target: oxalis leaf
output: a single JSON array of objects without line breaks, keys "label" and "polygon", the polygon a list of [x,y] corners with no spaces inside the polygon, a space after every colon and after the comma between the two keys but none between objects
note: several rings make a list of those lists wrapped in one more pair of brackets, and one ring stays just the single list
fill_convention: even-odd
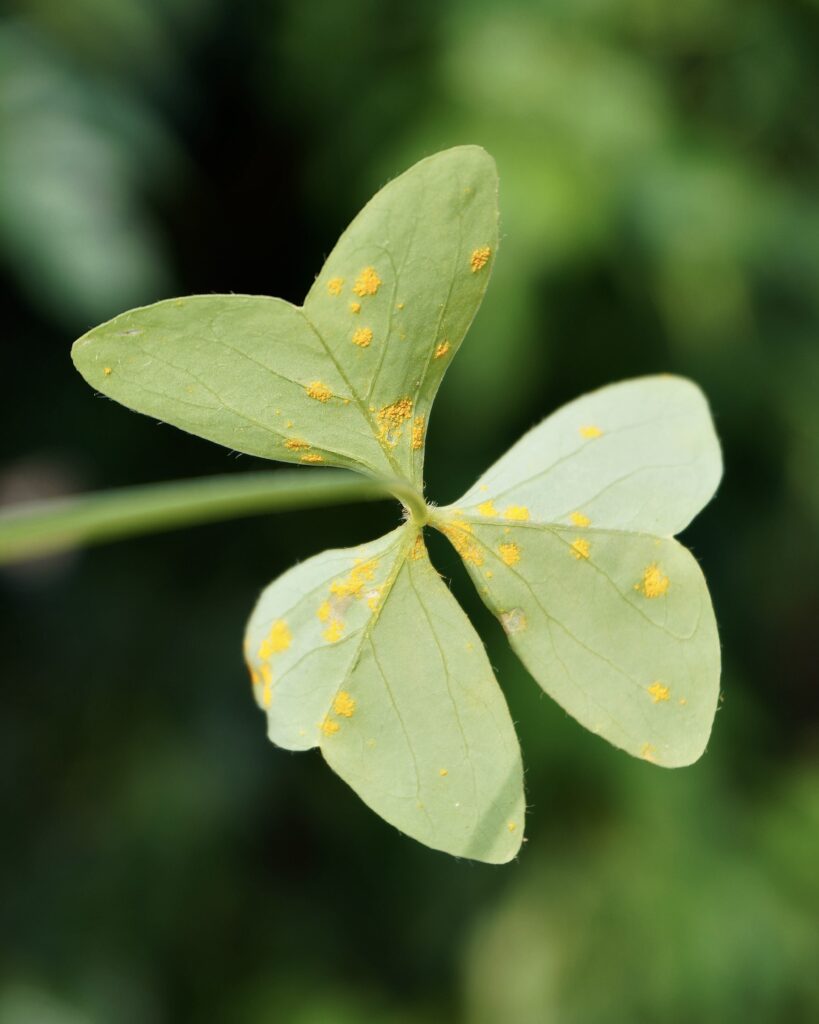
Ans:
[{"label": "oxalis leaf", "polygon": [[522,838],[524,809],[520,752],[508,710],[475,629],[431,564],[419,529],[408,523],[389,535],[358,549],[326,551],[284,574],[264,591],[250,619],[246,636],[246,653],[257,701],[267,711],[270,740],[291,750],[319,746],[328,763],[372,809],[407,834],[436,849],[493,863],[505,862],[516,854]]},{"label": "oxalis leaf", "polygon": [[343,466],[381,477],[396,476],[420,485],[429,408],[446,369],[474,316],[485,292],[497,241],[497,177],[493,160],[481,148],[455,148],[424,160],[380,190],[344,232],[300,309],[276,297],[208,295],[172,299],[126,312],[86,334],[73,345],[74,364],[90,385],[124,405],[241,452],[283,461]]},{"label": "oxalis leaf", "polygon": [[711,497],[721,476],[720,452],[705,400],[694,384],[675,377],[648,377],[609,386],[566,405],[515,444],[455,506],[437,511],[434,521],[459,551],[486,604],[499,618],[515,651],[546,692],[587,728],[634,755],[667,767],[687,765],[700,757],[710,733],[718,699],[720,654],[714,613],[702,574],[690,553],[672,538]]},{"label": "oxalis leaf", "polygon": [[89,384],[126,405],[237,450],[279,460],[343,466],[384,479],[411,511],[411,519],[388,536],[355,549],[323,552],[284,574],[263,592],[247,626],[245,652],[256,700],[266,713],[270,739],[289,750],[319,747],[328,763],[377,813],[406,833],[439,850],[496,864],[512,859],[522,842],[524,806],[520,753],[509,713],[475,630],[429,561],[421,530],[427,521],[448,536],[527,667],[548,693],[588,728],[638,757],[666,766],[685,765],[700,756],[710,732],[718,694],[719,651],[713,613],[702,576],[692,556],[673,539],[714,492],[721,473],[720,452],[705,401],[695,385],[675,377],[651,377],[617,384],[568,404],[524,437],[454,506],[435,510],[424,504],[421,487],[427,419],[440,380],[480,304],[497,246],[496,174],[491,158],[478,147],[460,147],[422,161],[380,191],[345,232],[300,308],[265,296],[193,296],[130,311],[88,333],[74,345],[74,360]]}]

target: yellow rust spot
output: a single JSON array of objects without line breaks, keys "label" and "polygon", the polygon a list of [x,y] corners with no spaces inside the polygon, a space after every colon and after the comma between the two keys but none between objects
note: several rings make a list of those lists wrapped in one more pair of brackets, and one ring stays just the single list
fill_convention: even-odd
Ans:
[{"label": "yellow rust spot", "polygon": [[658,681],[656,681],[646,689],[648,693],[652,698],[654,703],[666,701],[670,700],[670,688]]},{"label": "yellow rust spot", "polygon": [[413,422],[412,433],[411,446],[413,450],[419,450],[423,447],[424,439],[425,420],[423,416],[416,416]]},{"label": "yellow rust spot", "polygon": [[377,414],[377,419],[379,427],[379,440],[392,448],[397,444],[401,435],[403,423],[412,416],[412,399],[404,397],[380,409]]},{"label": "yellow rust spot", "polygon": [[308,453],[302,455],[300,458],[300,462],[304,463],[313,464],[323,463],[324,459],[322,455],[317,453]]},{"label": "yellow rust spot", "polygon": [[371,344],[373,337],[373,331],[368,327],[358,328],[353,334],[352,339],[354,344],[362,348],[366,348]]},{"label": "yellow rust spot", "polygon": [[361,303],[353,301],[349,305],[350,313],[357,314],[361,311]]},{"label": "yellow rust spot", "polygon": [[370,266],[363,269],[357,277],[353,286],[353,291],[360,297],[375,295],[382,282],[377,273],[374,267]]},{"label": "yellow rust spot", "polygon": [[276,620],[272,624],[268,634],[261,644],[257,655],[261,659],[269,658],[272,654],[282,652],[286,650],[290,647],[292,640],[292,636],[290,630],[285,621],[281,620]]},{"label": "yellow rust spot", "polygon": [[445,768],[441,768],[439,772],[440,777],[444,777],[448,776],[448,770]]},{"label": "yellow rust spot", "polygon": [[491,248],[488,246],[482,246],[473,251],[470,258],[470,267],[473,274],[484,268],[489,261],[491,254]]},{"label": "yellow rust spot", "polygon": [[477,510],[480,515],[488,517],[497,517],[498,513],[491,499],[479,504]]},{"label": "yellow rust spot", "polygon": [[263,662],[260,667],[263,684],[261,699],[262,705],[265,709],[269,708],[272,701],[272,688],[273,676],[271,668],[267,662]]},{"label": "yellow rust spot", "polygon": [[602,436],[603,432],[597,425],[584,425],[579,428],[580,435],[586,439],[593,439]]},{"label": "yellow rust spot", "polygon": [[306,450],[311,447],[310,443],[304,440],[295,438],[291,438],[285,442],[285,446],[287,449],[295,451]]},{"label": "yellow rust spot", "polygon": [[331,389],[326,385],[319,381],[313,381],[307,386],[306,390],[308,397],[323,403],[328,401],[333,395]]},{"label": "yellow rust spot", "polygon": [[516,830],[517,826],[515,822],[511,821],[510,820],[507,824],[507,828],[510,833],[512,833]]},{"label": "yellow rust spot", "polygon": [[330,587],[330,592],[339,597],[361,597],[364,586],[373,580],[378,566],[377,558],[366,561],[357,561],[345,579],[334,581]]},{"label": "yellow rust spot", "polygon": [[445,340],[438,344],[434,352],[434,359],[439,359],[445,356],[450,350],[451,346],[449,340]]},{"label": "yellow rust spot", "polygon": [[327,736],[333,735],[339,732],[340,728],[339,724],[326,716],[320,726],[320,728],[322,733]]},{"label": "yellow rust spot", "polygon": [[329,601],[324,601],[317,610],[316,615],[321,622],[326,622],[330,619],[331,613],[331,606]]},{"label": "yellow rust spot", "polygon": [[106,366],[105,368],[104,366],[103,372],[106,377],[111,375],[112,373],[112,369],[110,366]]},{"label": "yellow rust spot", "polygon": [[426,552],[423,537],[420,532],[415,539],[409,553],[409,558],[413,560],[418,560],[424,557]]},{"label": "yellow rust spot", "polygon": [[333,709],[334,713],[343,717],[351,718],[355,712],[356,708],[356,701],[348,692],[341,690],[337,694],[333,702]]},{"label": "yellow rust spot", "polygon": [[529,520],[529,511],[527,507],[523,506],[509,505],[503,513],[503,517],[510,520],[525,521]]},{"label": "yellow rust spot", "polygon": [[687,699],[685,698],[681,698],[678,702],[679,706],[686,706],[687,704]]},{"label": "yellow rust spot", "polygon": [[639,591],[647,598],[651,599],[660,597],[665,595],[668,590],[670,583],[669,578],[664,574],[656,563],[652,563],[644,569],[642,580],[638,583],[634,585],[634,589]]},{"label": "yellow rust spot", "polygon": [[332,296],[338,296],[341,292],[344,283],[344,279],[339,277],[334,277],[327,281],[327,291]]},{"label": "yellow rust spot", "polygon": [[580,559],[589,559],[590,547],[589,541],[582,539],[575,539],[571,544],[571,551],[575,558]]},{"label": "yellow rust spot", "polygon": [[403,310],[405,305],[402,301],[396,305],[396,310],[399,311]]},{"label": "yellow rust spot", "polygon": [[322,635],[325,641],[329,643],[335,643],[342,637],[344,630],[344,626],[340,619],[333,618],[328,624]]},{"label": "yellow rust spot", "polygon": [[454,520],[440,526],[441,530],[453,545],[458,553],[465,562],[478,566],[483,564],[484,558],[480,547],[472,535],[473,531],[472,524],[462,520]]},{"label": "yellow rust spot", "polygon": [[520,561],[520,549],[518,545],[509,541],[508,543],[502,543],[499,547],[499,551],[502,559],[507,566],[513,566]]},{"label": "yellow rust spot", "polygon": [[652,743],[646,743],[641,750],[640,755],[645,760],[652,762],[656,760],[656,749]]},{"label": "yellow rust spot", "polygon": [[570,519],[576,526],[583,527],[588,527],[591,523],[590,518],[578,511],[571,513]]}]

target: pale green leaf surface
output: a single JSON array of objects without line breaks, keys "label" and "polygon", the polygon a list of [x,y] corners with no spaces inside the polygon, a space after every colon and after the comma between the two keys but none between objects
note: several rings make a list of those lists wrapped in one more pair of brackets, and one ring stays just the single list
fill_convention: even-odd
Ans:
[{"label": "pale green leaf surface", "polygon": [[372,809],[403,832],[436,849],[492,863],[506,862],[517,853],[523,834],[524,804],[519,747],[506,704],[472,625],[430,563],[418,531],[408,524],[379,540],[355,549],[325,551],[287,572],[264,591],[249,621],[245,647],[257,702],[267,711],[269,736],[275,743],[293,750],[319,746],[327,762]]},{"label": "pale green leaf surface", "polygon": [[[719,692],[720,654],[715,620],[705,581],[693,556],[675,540],[605,530],[539,526],[535,524],[463,520],[471,532],[455,525],[448,528],[485,603],[500,620],[515,651],[546,692],[585,727],[633,755],[670,768],[690,764],[702,754],[710,733]],[[589,547],[574,547],[578,539]]]},{"label": "pale green leaf surface", "polygon": [[[90,331],[75,343],[72,353],[77,368],[90,385],[128,407],[238,451],[277,460],[353,468],[377,476],[397,476],[420,482],[429,408],[441,378],[481,302],[497,245],[497,181],[493,160],[479,147],[460,147],[423,160],[380,191],[346,230],[300,309],[276,298],[234,295],[207,295],[168,300],[126,312]],[[486,263],[476,267],[471,254],[488,246]]]},{"label": "pale green leaf surface", "polygon": [[279,299],[258,296],[212,295],[169,300],[126,312],[86,334],[76,342],[71,353],[78,369],[91,386],[131,408],[238,451],[280,461],[326,463],[389,476],[390,464],[365,411],[359,406],[320,338],[299,309]]},{"label": "pale green leaf surface", "polygon": [[569,402],[527,433],[493,465],[455,505],[476,515],[479,507],[491,500],[501,517],[508,508],[525,508],[529,521],[571,525],[573,512],[588,517],[595,526],[665,536],[677,534],[712,497],[722,474],[721,453],[707,404],[698,386],[683,378],[665,375],[644,377],[613,384]]},{"label": "pale green leaf surface", "polygon": [[584,726],[632,754],[669,767],[690,764],[702,754],[710,734],[719,692],[720,654],[715,618],[705,582],[693,556],[667,534],[684,526],[713,493],[721,472],[720,452],[705,400],[693,383],[674,377],[649,377],[613,385],[569,403],[529,433],[492,467],[456,506],[438,511],[433,520],[459,551],[484,600],[500,620],[515,651],[544,690]]},{"label": "pale green leaf surface", "polygon": [[[379,191],[343,233],[306,298],[305,311],[329,345],[359,395],[376,414],[408,397],[411,403],[412,424],[416,426],[415,447],[410,423],[394,431],[394,453],[403,474],[418,484],[422,480],[423,446],[429,410],[441,380],[482,302],[498,245],[497,174],[493,159],[479,146],[456,147],[422,160]],[[357,330],[371,330],[373,340],[363,349],[353,342]],[[367,294],[368,268],[380,282],[374,294]]]}]

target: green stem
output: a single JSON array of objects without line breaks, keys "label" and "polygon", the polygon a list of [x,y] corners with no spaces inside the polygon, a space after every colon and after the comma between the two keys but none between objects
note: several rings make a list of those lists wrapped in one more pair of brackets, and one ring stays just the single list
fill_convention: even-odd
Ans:
[{"label": "green stem", "polygon": [[425,502],[422,494],[409,484],[398,479],[383,482],[390,491],[404,506],[408,511],[413,522],[420,527],[424,526],[429,520],[429,507]]},{"label": "green stem", "polygon": [[352,502],[373,501],[395,496],[408,508],[415,522],[424,523],[427,509],[420,495],[405,482],[373,480],[349,472],[324,469],[262,472],[142,486],[15,506],[0,512],[0,564],[70,548],[231,517]]}]

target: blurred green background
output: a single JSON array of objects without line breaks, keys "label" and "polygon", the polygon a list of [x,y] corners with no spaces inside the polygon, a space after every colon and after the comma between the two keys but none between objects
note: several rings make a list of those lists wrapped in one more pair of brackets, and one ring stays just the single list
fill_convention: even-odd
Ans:
[{"label": "blurred green background", "polygon": [[369,812],[314,754],[292,755],[269,746],[240,658],[243,623],[260,588],[300,557],[377,536],[398,520],[390,504],[268,517],[168,534],[9,568],[0,577],[3,708],[0,717],[0,1024],[268,1024],[544,1024],[812,1022],[819,1019],[819,759],[817,753],[819,574],[819,4],[814,0],[419,0],[407,5],[361,0],[6,0],[0,26],[0,296],[3,308],[0,501],[260,467],[92,395],[68,360],[72,338],[121,309],[179,293],[240,291],[301,299],[341,229],[379,185],[424,155],[458,143],[482,143],[500,165],[503,245],[487,300],[439,395],[429,437],[429,496],[450,502],[526,428],[577,393],[625,376],[668,370],[694,377],[708,393],[725,450],[727,474],[716,500],[684,535],[711,583],[724,650],[723,698],[708,753],[696,767],[668,773],[617,752],[575,726],[524,673],[445,545],[432,541],[433,557],[482,630],[519,730],[527,773],[529,840],[518,861],[502,869],[455,861],[405,839]]}]

